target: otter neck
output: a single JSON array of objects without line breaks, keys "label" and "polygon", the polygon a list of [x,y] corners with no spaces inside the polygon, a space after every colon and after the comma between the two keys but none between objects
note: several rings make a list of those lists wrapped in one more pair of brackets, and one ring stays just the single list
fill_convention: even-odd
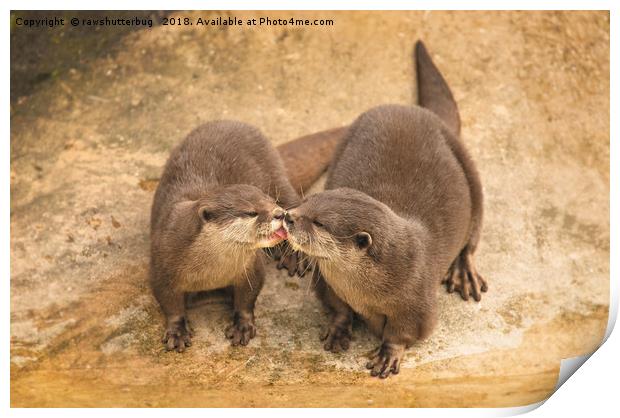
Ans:
[{"label": "otter neck", "polygon": [[[209,290],[224,287],[239,280],[244,280],[255,264],[259,251],[251,246],[234,243],[217,243],[204,238],[195,242],[184,252],[183,263],[184,267],[180,275],[181,285],[186,291]],[[210,248],[210,251],[205,251],[205,248]]]}]

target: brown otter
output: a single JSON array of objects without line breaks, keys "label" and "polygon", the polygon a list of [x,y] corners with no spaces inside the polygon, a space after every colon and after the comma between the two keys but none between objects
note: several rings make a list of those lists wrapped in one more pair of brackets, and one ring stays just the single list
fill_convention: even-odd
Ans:
[{"label": "brown otter", "polygon": [[309,255],[316,263],[317,294],[331,312],[331,321],[325,336],[325,349],[332,351],[346,350],[349,346],[353,311],[365,320],[370,330],[382,339],[382,343],[367,366],[373,376],[385,377],[398,373],[404,350],[417,340],[429,335],[436,321],[436,290],[444,274],[450,290],[459,289],[465,299],[472,294],[477,301],[487,288],[486,282],[475,272],[472,256],[479,238],[482,215],[482,190],[475,166],[458,137],[460,128],[457,106],[447,85],[429,57],[422,43],[418,41],[416,48],[419,104],[427,108],[395,105],[379,106],[364,113],[353,123],[337,149],[329,170],[325,192],[310,196],[299,207],[289,210],[285,218],[289,241],[292,247]]},{"label": "brown otter", "polygon": [[233,345],[245,345],[255,336],[254,305],[263,284],[264,273],[261,248],[274,246],[285,238],[286,233],[282,227],[284,211],[280,206],[287,207],[298,203],[298,197],[286,177],[284,167],[278,154],[266,138],[256,129],[243,123],[228,121],[218,121],[205,124],[191,132],[185,140],[172,151],[155,194],[151,214],[151,249],[150,280],[154,294],[166,315],[167,325],[163,341],[168,350],[182,351],[191,344],[191,332],[186,315],[184,297],[187,292],[229,287],[233,289],[234,312],[233,324],[225,331]]}]

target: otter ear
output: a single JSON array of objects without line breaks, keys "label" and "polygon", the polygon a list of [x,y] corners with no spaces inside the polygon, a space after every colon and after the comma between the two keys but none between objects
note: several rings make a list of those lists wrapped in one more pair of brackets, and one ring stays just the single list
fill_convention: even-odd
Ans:
[{"label": "otter ear", "polygon": [[206,222],[211,220],[212,218],[212,214],[205,208],[201,208],[200,211],[200,215],[202,219],[202,220]]},{"label": "otter ear", "polygon": [[195,214],[197,201],[187,200],[175,203],[170,214],[169,223],[170,229],[177,230],[184,230],[193,229],[196,224],[196,219]]},{"label": "otter ear", "polygon": [[201,221],[205,222],[211,219],[212,216],[207,208],[203,206],[200,206],[196,200],[187,200],[178,204],[178,205],[189,211],[191,211],[195,213]]},{"label": "otter ear", "polygon": [[186,200],[175,203],[172,211],[174,216],[191,216],[191,212],[196,209],[197,201],[191,200]]},{"label": "otter ear", "polygon": [[372,239],[371,235],[366,232],[360,232],[355,235],[355,242],[358,248],[363,250],[369,248],[372,244]]}]

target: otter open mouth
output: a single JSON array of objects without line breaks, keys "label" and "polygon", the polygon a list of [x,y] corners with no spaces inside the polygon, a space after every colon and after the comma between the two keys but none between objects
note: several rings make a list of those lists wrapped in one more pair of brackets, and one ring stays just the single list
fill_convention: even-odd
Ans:
[{"label": "otter open mouth", "polygon": [[270,247],[274,246],[282,241],[287,239],[288,235],[287,231],[282,227],[280,227],[274,232],[270,235],[261,239],[258,244],[259,247]]}]

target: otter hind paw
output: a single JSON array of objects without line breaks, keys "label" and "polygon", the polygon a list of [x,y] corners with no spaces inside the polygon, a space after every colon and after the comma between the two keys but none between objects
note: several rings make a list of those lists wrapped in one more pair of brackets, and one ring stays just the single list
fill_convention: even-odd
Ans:
[{"label": "otter hind paw", "polygon": [[332,324],[329,327],[321,337],[320,340],[324,342],[324,349],[333,353],[338,353],[349,349],[352,338],[350,326],[344,326]]},{"label": "otter hind paw", "polygon": [[184,350],[192,345],[191,338],[193,336],[193,332],[191,329],[187,320],[183,318],[182,319],[173,323],[168,326],[162,339],[162,341],[167,351],[176,351],[180,353],[186,351]]},{"label": "otter hind paw", "polygon": [[250,340],[256,336],[256,328],[253,321],[236,321],[228,327],[225,332],[226,337],[230,340],[232,346],[247,346]]},{"label": "otter hind paw", "polygon": [[372,355],[372,359],[366,364],[366,368],[370,370],[371,376],[384,379],[392,375],[397,375],[400,371],[400,366],[404,353],[405,349],[404,345],[384,343],[376,349]]},{"label": "otter hind paw", "polygon": [[454,261],[443,280],[441,284],[445,284],[448,292],[452,293],[455,291],[459,292],[463,300],[467,301],[471,295],[475,301],[481,301],[481,294],[488,291],[488,285],[485,279],[477,272],[473,259],[473,255],[465,249]]}]

